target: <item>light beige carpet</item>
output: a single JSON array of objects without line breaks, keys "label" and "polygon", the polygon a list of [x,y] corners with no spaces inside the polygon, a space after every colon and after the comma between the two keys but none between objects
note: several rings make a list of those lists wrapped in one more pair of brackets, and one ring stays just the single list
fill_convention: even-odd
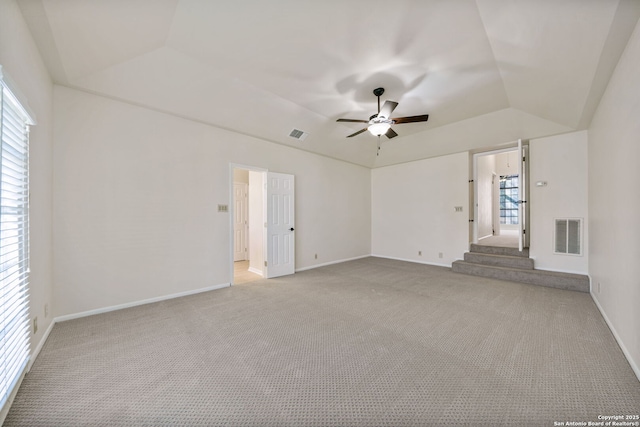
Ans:
[{"label": "light beige carpet", "polygon": [[21,388],[6,420],[5,426],[485,426],[553,426],[555,421],[598,421],[598,415],[640,414],[640,385],[588,294],[459,275],[445,268],[374,258],[368,258],[295,274],[57,324]]},{"label": "light beige carpet", "polygon": [[519,248],[519,236],[518,232],[507,230],[509,231],[504,231],[499,235],[486,237],[482,239],[478,240],[478,245],[487,246],[512,247]]}]

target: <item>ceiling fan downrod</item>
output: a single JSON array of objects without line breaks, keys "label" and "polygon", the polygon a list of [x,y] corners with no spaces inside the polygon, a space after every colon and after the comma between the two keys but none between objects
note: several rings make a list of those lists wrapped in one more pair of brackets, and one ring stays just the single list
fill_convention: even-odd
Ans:
[{"label": "ceiling fan downrod", "polygon": [[380,104],[380,96],[384,93],[385,89],[380,87],[375,89],[374,88],[373,93],[376,97],[377,96],[378,115],[379,115],[381,107]]}]

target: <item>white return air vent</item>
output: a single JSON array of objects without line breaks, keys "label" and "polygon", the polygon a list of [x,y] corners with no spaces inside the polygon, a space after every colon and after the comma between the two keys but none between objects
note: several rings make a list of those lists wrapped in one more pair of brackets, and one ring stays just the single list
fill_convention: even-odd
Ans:
[{"label": "white return air vent", "polygon": [[289,136],[295,139],[301,140],[302,141],[306,139],[306,138],[309,134],[308,133],[298,129],[294,129],[290,132]]},{"label": "white return air vent", "polygon": [[582,255],[582,223],[584,221],[580,218],[565,218],[561,219],[555,219],[554,253],[559,254]]}]

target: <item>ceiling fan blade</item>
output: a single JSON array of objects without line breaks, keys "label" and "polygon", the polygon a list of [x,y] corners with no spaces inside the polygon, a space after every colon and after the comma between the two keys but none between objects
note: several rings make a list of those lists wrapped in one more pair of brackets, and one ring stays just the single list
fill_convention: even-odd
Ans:
[{"label": "ceiling fan blade", "polygon": [[366,129],[368,128],[365,128],[352,134],[347,136],[347,138],[351,137],[356,136],[368,130]]},{"label": "ceiling fan blade", "polygon": [[416,116],[411,116],[407,117],[395,118],[392,119],[395,124],[422,122],[427,121],[429,117],[429,115],[420,115]]},{"label": "ceiling fan blade", "polygon": [[369,123],[369,120],[365,120],[349,119],[345,119],[341,118],[336,120],[338,121],[336,122],[347,122],[364,123]]},{"label": "ceiling fan blade", "polygon": [[385,135],[390,139],[395,137],[399,135],[393,130],[394,129],[389,128]]},{"label": "ceiling fan blade", "polygon": [[378,117],[384,117],[388,119],[393,111],[397,107],[398,103],[392,101],[386,100],[379,112]]}]

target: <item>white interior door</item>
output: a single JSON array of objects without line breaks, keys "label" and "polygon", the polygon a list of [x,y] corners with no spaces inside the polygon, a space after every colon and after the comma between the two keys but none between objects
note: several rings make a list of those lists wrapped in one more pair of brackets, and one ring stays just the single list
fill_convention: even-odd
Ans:
[{"label": "white interior door", "polygon": [[267,172],[267,250],[266,277],[270,278],[293,274],[295,270],[295,234],[294,187],[294,176],[286,174]]},{"label": "white interior door", "polygon": [[234,207],[233,213],[234,217],[233,225],[234,233],[234,261],[243,261],[247,259],[248,237],[248,185],[245,183],[234,182],[234,195],[233,199]]}]

